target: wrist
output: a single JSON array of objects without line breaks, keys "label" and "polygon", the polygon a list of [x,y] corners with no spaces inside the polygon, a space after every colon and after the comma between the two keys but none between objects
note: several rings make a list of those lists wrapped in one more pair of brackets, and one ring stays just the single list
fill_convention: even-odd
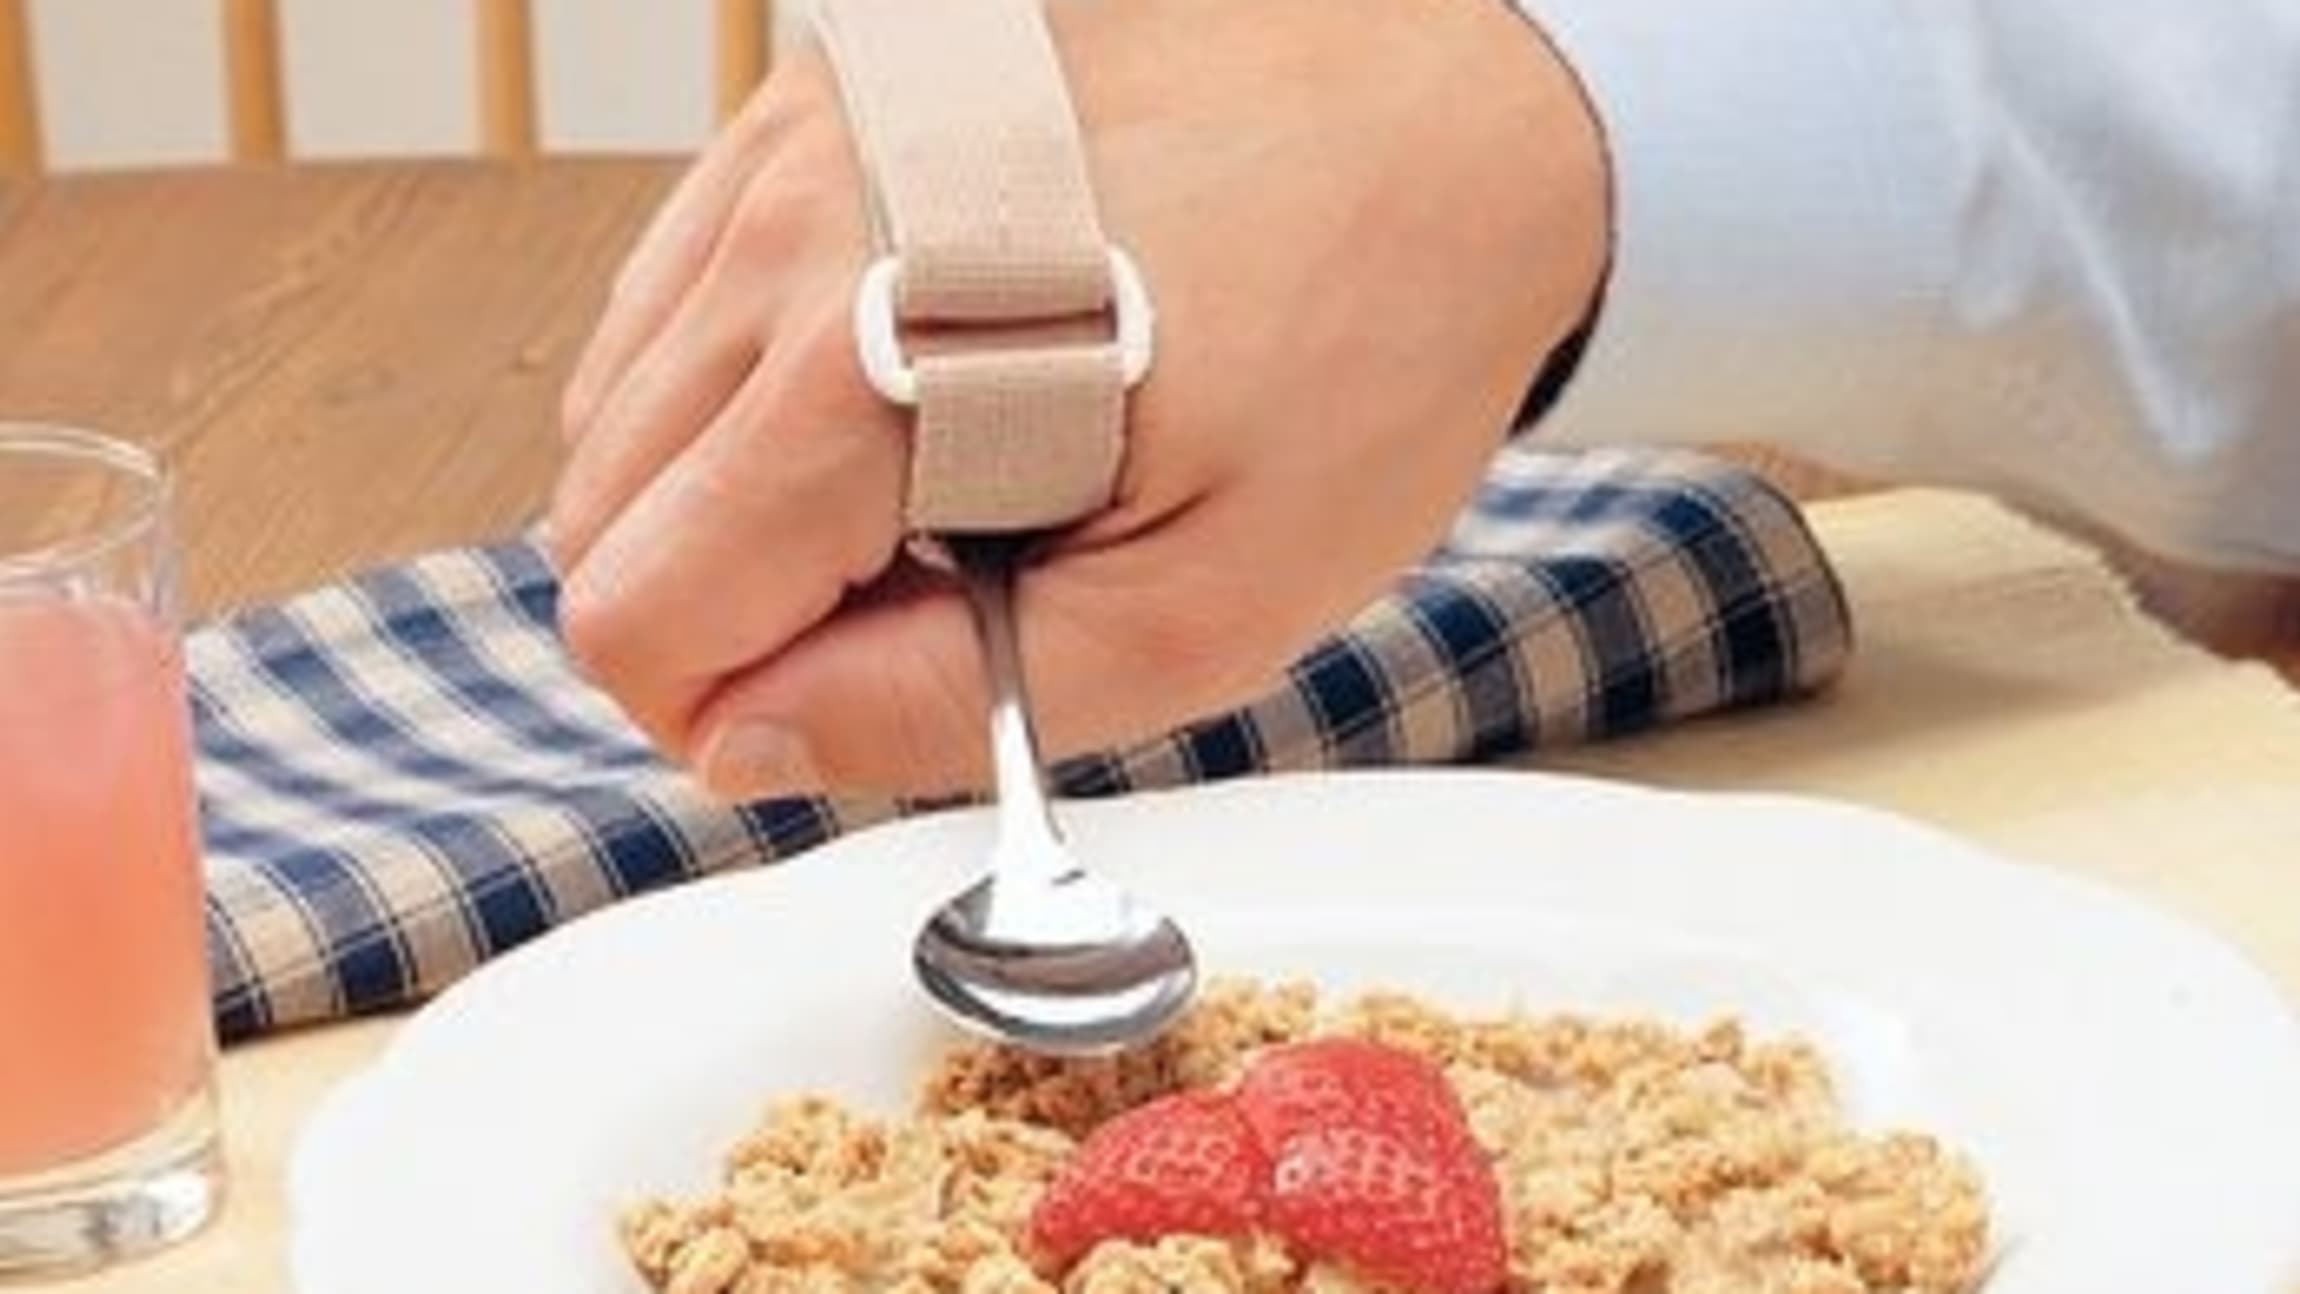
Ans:
[{"label": "wrist", "polygon": [[1596,320],[1612,258],[1613,179],[1602,127],[1585,85],[1545,32],[1506,0],[1465,5],[1465,35],[1476,43],[1475,65],[1463,79],[1475,94],[1490,95],[1501,120],[1488,163],[1506,192],[1498,198],[1525,217],[1510,264],[1498,268],[1495,281],[1522,295],[1528,306],[1529,343],[1520,353],[1526,397],[1517,422],[1521,426],[1552,402],[1577,364]]}]

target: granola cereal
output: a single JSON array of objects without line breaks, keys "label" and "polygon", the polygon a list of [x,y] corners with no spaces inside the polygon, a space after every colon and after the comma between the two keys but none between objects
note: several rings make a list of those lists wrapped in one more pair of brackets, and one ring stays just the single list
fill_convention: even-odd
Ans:
[{"label": "granola cereal", "polygon": [[720,1190],[700,1200],[640,1203],[622,1219],[624,1249],[653,1290],[684,1294],[1376,1294],[1344,1268],[1298,1261],[1268,1237],[1170,1236],[1150,1245],[1104,1242],[1064,1273],[1038,1268],[1025,1240],[1031,1209],[1076,1141],[1112,1115],[1169,1092],[1229,1083],[1258,1049],[1327,1034],[1355,1035],[1424,1054],[1443,1067],[1498,1175],[1510,1243],[1509,1294],[1968,1294],[1982,1274],[1990,1243],[1986,1199],[1973,1167],[1929,1137],[1904,1131],[1873,1136],[1844,1126],[1821,1057],[1800,1041],[1753,1042],[1731,1021],[1688,1032],[1654,1022],[1557,1015],[1463,1019],[1401,994],[1371,994],[1325,1009],[1308,985],[1213,984],[1193,1012],[1157,1043],[1108,1060],[1054,1060],[983,1044],[958,1047],[927,1076],[912,1116],[871,1118],[819,1097],[779,1102],[728,1156]]}]

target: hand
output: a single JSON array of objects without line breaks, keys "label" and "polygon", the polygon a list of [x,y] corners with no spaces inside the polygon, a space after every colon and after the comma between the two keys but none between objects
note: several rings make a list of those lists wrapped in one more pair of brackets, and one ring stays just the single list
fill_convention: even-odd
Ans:
[{"label": "hand", "polygon": [[[1605,181],[1596,130],[1569,76],[1539,37],[1498,0],[1101,0],[1053,6],[1055,30],[1084,126],[1107,232],[1142,264],[1160,313],[1160,358],[1131,403],[1128,455],[1114,506],[1054,542],[1020,585],[1021,635],[1044,743],[1056,755],[1127,741],[1248,698],[1436,543],[1499,443],[1530,375],[1586,308],[1605,259]],[[730,798],[810,790],[944,790],[978,783],[986,763],[979,657],[956,589],[900,558],[906,418],[863,383],[848,321],[855,280],[869,257],[862,192],[831,72],[811,48],[795,55],[689,173],[630,258],[564,402],[571,456],[550,517],[571,650],[653,738]]]}]

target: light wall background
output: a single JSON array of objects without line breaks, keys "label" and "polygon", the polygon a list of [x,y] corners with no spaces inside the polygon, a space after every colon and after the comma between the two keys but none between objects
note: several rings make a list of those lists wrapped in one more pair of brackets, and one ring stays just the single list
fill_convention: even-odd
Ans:
[{"label": "light wall background", "polygon": [[[219,8],[215,0],[32,0],[31,15],[50,165],[58,169],[130,167],[219,160],[225,151]],[[292,147],[299,156],[453,155],[473,152],[476,118],[472,5],[466,0],[280,0]],[[712,103],[711,0],[534,0],[544,144],[553,151],[689,151],[709,135]],[[778,44],[786,47],[798,4],[778,5]]]}]

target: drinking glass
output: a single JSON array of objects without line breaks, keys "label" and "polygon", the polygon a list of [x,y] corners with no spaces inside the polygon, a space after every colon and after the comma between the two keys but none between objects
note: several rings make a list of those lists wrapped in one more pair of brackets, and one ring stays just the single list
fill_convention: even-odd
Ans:
[{"label": "drinking glass", "polygon": [[168,477],[147,452],[88,432],[0,423],[0,1279],[98,1265],[172,1242],[200,1227],[222,1189],[213,1097],[214,1039],[209,1010],[188,706],[176,609],[177,550],[170,530]]}]

